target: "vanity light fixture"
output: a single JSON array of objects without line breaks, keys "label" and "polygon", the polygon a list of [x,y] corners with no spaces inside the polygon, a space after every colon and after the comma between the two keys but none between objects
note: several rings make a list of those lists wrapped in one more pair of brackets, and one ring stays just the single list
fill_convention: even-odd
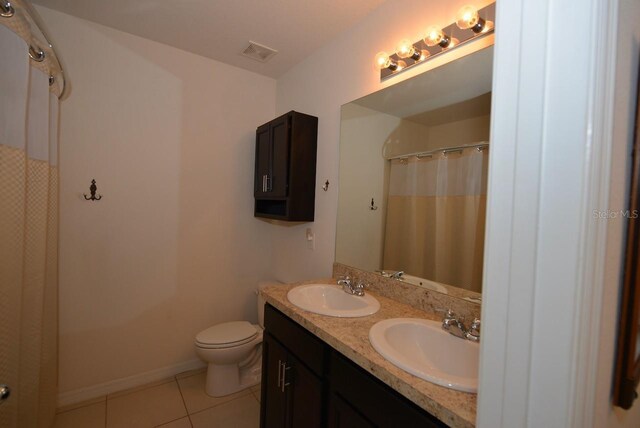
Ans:
[{"label": "vanity light fixture", "polygon": [[477,8],[468,5],[461,8],[458,12],[456,18],[456,25],[461,29],[471,29],[475,34],[489,32],[494,26],[493,22],[483,19],[479,14]]},{"label": "vanity light fixture", "polygon": [[464,6],[456,13],[456,21],[445,27],[431,26],[427,28],[424,37],[413,43],[408,39],[401,40],[396,47],[396,52],[390,55],[385,52],[379,52],[375,57],[375,67],[380,73],[380,79],[384,80],[414,66],[425,62],[436,56],[447,52],[463,44],[488,34],[494,30],[495,10],[495,2],[480,9],[470,6]]}]

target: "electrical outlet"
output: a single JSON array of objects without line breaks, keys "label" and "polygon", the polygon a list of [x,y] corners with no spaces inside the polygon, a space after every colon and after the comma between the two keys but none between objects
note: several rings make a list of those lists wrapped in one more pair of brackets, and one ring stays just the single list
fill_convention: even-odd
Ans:
[{"label": "electrical outlet", "polygon": [[308,246],[309,249],[314,250],[315,250],[315,234],[311,228],[307,228],[306,231],[306,238]]}]

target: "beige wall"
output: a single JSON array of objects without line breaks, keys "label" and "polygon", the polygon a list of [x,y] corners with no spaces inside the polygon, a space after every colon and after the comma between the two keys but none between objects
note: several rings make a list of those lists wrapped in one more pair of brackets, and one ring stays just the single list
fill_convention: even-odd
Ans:
[{"label": "beige wall", "polygon": [[[194,335],[217,322],[238,319],[256,320],[254,288],[258,279],[269,277],[270,230],[272,226],[253,218],[254,127],[275,117],[275,80],[38,6],[66,65],[73,91],[61,107],[60,163],[61,167],[60,282],[60,393],[65,394],[133,376],[132,383],[146,380],[138,377],[148,372],[167,373],[196,358],[193,348]],[[87,203],[82,197],[94,177],[103,200]]]},{"label": "beige wall", "polygon": [[[610,196],[609,206],[601,208],[614,211],[626,209],[629,189],[630,157],[635,119],[635,115],[640,46],[640,26],[636,25],[640,18],[640,3],[635,0],[621,0],[619,4],[619,19],[616,72],[614,125]],[[616,332],[619,309],[618,304],[620,290],[622,262],[624,247],[625,223],[621,218],[608,220],[607,241],[607,256],[604,285],[602,322],[600,340],[597,401],[595,426],[611,428],[637,428],[640,424],[640,400],[636,400],[633,407],[628,411],[611,405],[612,383],[616,342]]]},{"label": "beige wall", "polygon": [[[316,209],[314,228],[316,240],[315,250],[308,248],[305,238],[305,225],[274,230],[274,242],[273,267],[276,278],[286,281],[330,275],[335,253],[336,216],[338,199],[337,190],[339,160],[340,112],[341,105],[435,67],[492,42],[493,35],[469,45],[463,46],[447,55],[437,57],[421,66],[381,83],[378,74],[373,67],[373,58],[378,51],[385,50],[391,53],[398,41],[404,38],[418,40],[425,27],[432,24],[445,26],[453,22],[456,12],[469,0],[455,0],[448,2],[427,2],[420,0],[398,0],[384,3],[358,24],[336,38],[278,79],[276,111],[280,113],[292,109],[319,116]],[[332,183],[329,192],[320,191],[320,186],[328,179]],[[482,7],[492,1],[476,2],[476,7]]]}]

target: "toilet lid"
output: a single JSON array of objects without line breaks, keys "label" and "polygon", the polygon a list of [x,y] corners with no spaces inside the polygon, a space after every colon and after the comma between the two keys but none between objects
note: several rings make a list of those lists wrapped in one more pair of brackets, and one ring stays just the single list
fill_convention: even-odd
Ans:
[{"label": "toilet lid", "polygon": [[228,344],[236,342],[245,341],[254,337],[259,333],[252,324],[246,321],[234,321],[218,324],[203,331],[202,331],[196,335],[196,341],[203,344],[214,345]]}]

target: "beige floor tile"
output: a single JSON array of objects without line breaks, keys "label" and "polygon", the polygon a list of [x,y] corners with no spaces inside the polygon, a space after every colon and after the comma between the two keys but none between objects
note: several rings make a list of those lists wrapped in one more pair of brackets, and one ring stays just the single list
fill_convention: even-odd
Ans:
[{"label": "beige floor tile", "polygon": [[135,392],[113,398],[107,397],[107,428],[126,427],[124,428],[153,427],[176,420],[187,415],[177,383],[174,381]]},{"label": "beige floor tile", "polygon": [[244,396],[252,394],[250,389],[246,389],[237,393],[222,397],[212,397],[206,394],[205,389],[206,373],[201,373],[196,375],[180,379],[178,381],[189,415],[190,414],[215,406],[219,405]]},{"label": "beige floor tile", "polygon": [[78,408],[87,406],[91,404],[95,404],[103,402],[107,401],[106,400],[106,396],[102,396],[96,398],[64,406],[61,407],[56,410],[56,413],[61,413]]},{"label": "beige floor tile", "polygon": [[190,416],[193,428],[258,428],[260,423],[259,418],[259,405],[253,396],[249,395],[215,407],[208,409]]},{"label": "beige floor tile", "polygon": [[200,368],[183,372],[176,375],[176,379],[181,379],[187,377],[193,376],[193,375],[206,372],[207,368],[206,366]]},{"label": "beige floor tile", "polygon": [[85,428],[89,427],[94,428],[105,427],[105,409],[106,403],[104,402],[97,403],[67,411],[57,414],[55,418],[54,428]]},{"label": "beige floor tile", "polygon": [[169,423],[158,426],[157,428],[192,428],[191,422],[190,421],[188,417],[184,417],[175,421],[169,422]]},{"label": "beige floor tile", "polygon": [[172,375],[172,377],[165,378],[151,383],[112,393],[107,396],[108,399],[114,398],[133,393],[137,392],[156,386],[161,385],[175,381],[175,379]]}]

